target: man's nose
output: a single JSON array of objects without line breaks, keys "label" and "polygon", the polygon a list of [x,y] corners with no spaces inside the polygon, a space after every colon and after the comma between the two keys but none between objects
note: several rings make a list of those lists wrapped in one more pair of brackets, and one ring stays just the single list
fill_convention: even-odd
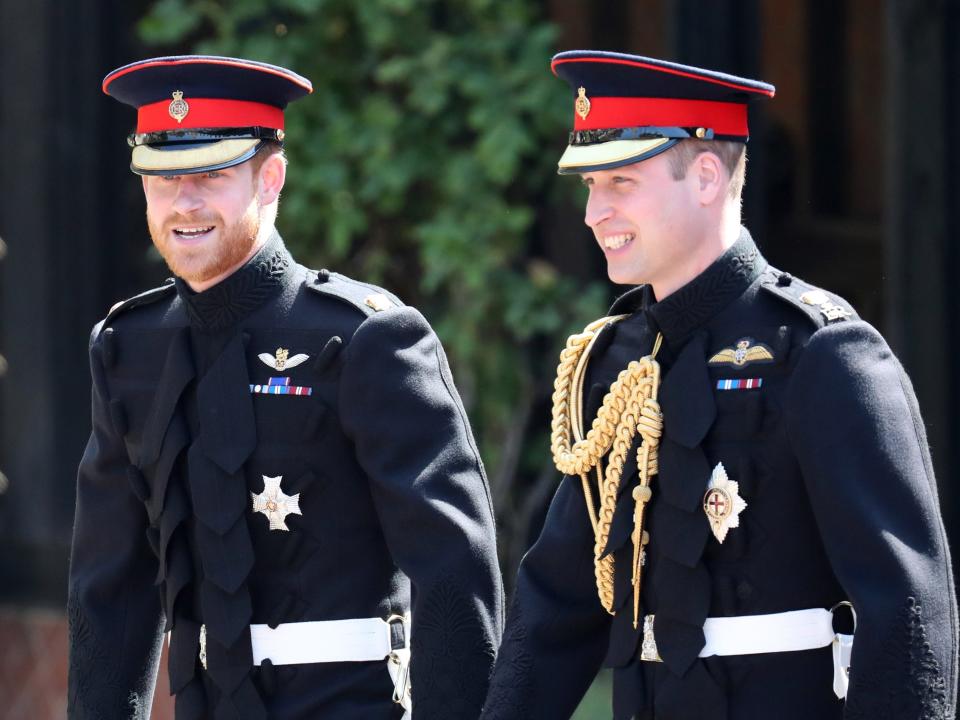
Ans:
[{"label": "man's nose", "polygon": [[612,207],[606,198],[606,194],[595,190],[591,190],[588,196],[585,210],[584,221],[587,226],[594,229],[612,215]]},{"label": "man's nose", "polygon": [[177,212],[184,215],[197,211],[203,206],[202,198],[197,185],[189,176],[182,176],[177,182],[177,193],[172,204],[172,208]]}]

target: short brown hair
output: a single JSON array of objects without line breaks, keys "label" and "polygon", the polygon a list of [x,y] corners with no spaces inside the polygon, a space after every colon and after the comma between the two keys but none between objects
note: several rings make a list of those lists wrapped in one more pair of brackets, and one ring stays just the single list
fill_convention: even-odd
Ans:
[{"label": "short brown hair", "polygon": [[681,180],[685,178],[687,170],[693,161],[701,154],[705,152],[710,152],[718,156],[730,174],[729,196],[736,200],[740,199],[745,181],[746,147],[743,142],[704,140],[690,138],[681,140],[674,147],[667,151],[667,155],[673,180]]},{"label": "short brown hair", "polygon": [[283,147],[280,143],[273,141],[264,141],[258,149],[254,156],[249,160],[253,173],[254,177],[256,177],[265,160],[272,155],[276,154],[280,154],[285,163],[286,158]]}]

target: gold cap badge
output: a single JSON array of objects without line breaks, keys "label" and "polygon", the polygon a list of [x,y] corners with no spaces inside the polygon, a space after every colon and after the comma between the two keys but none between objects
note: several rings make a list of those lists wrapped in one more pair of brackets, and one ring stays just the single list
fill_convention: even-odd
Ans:
[{"label": "gold cap badge", "polygon": [[722,463],[718,463],[712,472],[709,484],[703,500],[704,510],[710,523],[711,529],[718,542],[723,543],[729,530],[739,526],[739,515],[748,505],[739,494],[739,487],[738,483],[729,479]]},{"label": "gold cap badge", "polygon": [[586,119],[590,111],[591,107],[590,101],[587,97],[585,88],[581,86],[578,89],[578,96],[575,102],[575,111],[582,119]]},{"label": "gold cap badge", "polygon": [[183,98],[183,92],[178,90],[172,93],[173,99],[168,107],[168,114],[179,123],[189,114],[189,105]]}]

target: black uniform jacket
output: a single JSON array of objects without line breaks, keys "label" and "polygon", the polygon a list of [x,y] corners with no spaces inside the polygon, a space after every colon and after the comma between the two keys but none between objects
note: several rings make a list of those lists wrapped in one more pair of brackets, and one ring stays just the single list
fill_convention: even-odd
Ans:
[{"label": "black uniform jacket", "polygon": [[[564,477],[552,503],[541,536],[523,560],[483,720],[568,718],[601,665],[613,669],[614,717],[666,720],[952,719],[957,675],[957,613],[950,562],[922,420],[909,379],[879,334],[833,295],[800,297],[814,288],[768,266],[745,230],[738,241],[699,277],[658,303],[646,286],[622,296],[611,313],[632,315],[604,330],[593,349],[584,392],[587,428],[610,384],[629,361],[651,353],[657,331],[662,332],[660,405],[664,416],[664,435],[647,518],[650,537],[643,576],[640,629],[634,631],[631,571],[634,502],[630,490],[637,482],[635,451],[628,456],[607,549],[615,558],[615,617],[608,616],[599,603],[594,579],[593,538],[579,477]],[[702,658],[704,619],[832,607],[843,599],[853,602],[858,618],[847,701],[839,701],[832,690],[832,649]],[[747,505],[721,545],[712,533],[702,504],[712,469],[721,461]],[[741,340],[766,347],[773,360],[709,362],[724,349],[736,350]],[[655,614],[654,633],[662,663],[639,660],[643,614]]]},{"label": "black uniform jacket", "polygon": [[[502,630],[502,592],[487,479],[442,348],[422,315],[381,290],[326,271],[314,272],[294,263],[276,234],[248,264],[215,287],[197,295],[179,280],[123,303],[94,329],[90,348],[93,383],[92,435],[80,466],[69,592],[70,647],[69,710],[71,718],[148,718],[162,630],[170,632],[169,674],[178,718],[352,719],[400,718],[386,661],[252,666],[249,625],[379,617],[412,612],[412,691],[417,719],[477,718]],[[278,478],[285,494],[299,494],[300,514],[285,515],[287,530],[271,529],[268,515],[253,510],[252,496],[264,492],[266,478]],[[260,392],[271,380],[294,390],[280,395]],[[205,625],[207,670],[199,662],[201,624]]]}]

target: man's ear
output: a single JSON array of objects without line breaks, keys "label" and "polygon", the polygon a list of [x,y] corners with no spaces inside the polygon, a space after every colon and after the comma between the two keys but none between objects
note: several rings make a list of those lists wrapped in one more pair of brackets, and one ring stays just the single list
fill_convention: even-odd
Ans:
[{"label": "man's ear", "polygon": [[728,178],[723,164],[719,157],[712,152],[701,152],[694,160],[690,172],[696,180],[700,203],[704,205],[710,205],[725,192],[728,182]]},{"label": "man's ear", "polygon": [[282,156],[278,153],[273,153],[265,159],[259,171],[258,186],[258,194],[261,205],[268,205],[276,201],[284,185],[285,180],[286,164]]}]

